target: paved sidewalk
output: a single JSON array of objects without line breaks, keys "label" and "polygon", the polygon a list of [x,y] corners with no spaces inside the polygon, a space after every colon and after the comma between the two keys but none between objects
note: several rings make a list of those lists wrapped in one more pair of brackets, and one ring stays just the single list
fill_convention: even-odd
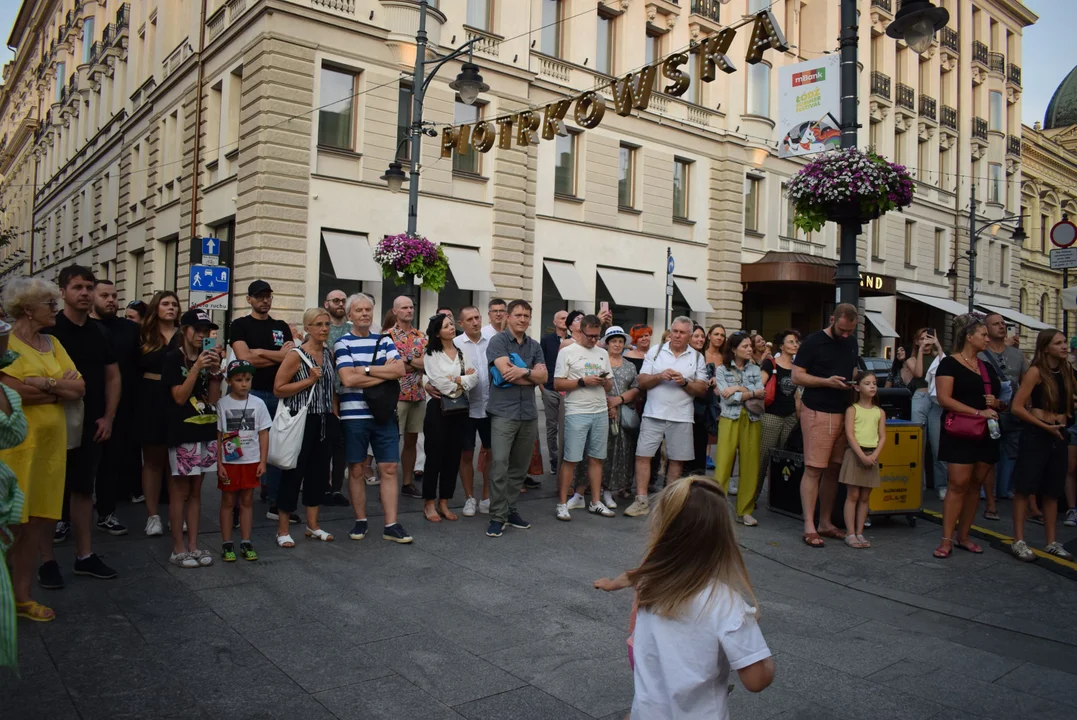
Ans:
[{"label": "paved sidewalk", "polygon": [[[420,501],[404,499],[402,520],[417,540],[410,548],[384,542],[376,532],[361,542],[347,540],[351,509],[326,509],[324,526],[340,538],[330,545],[301,540],[290,553],[272,545],[274,522],[258,519],[255,540],[261,560],[188,571],[168,566],[169,539],[95,537],[97,548],[122,574],[112,582],[73,577],[71,544],[58,551],[68,587],[60,592],[35,591],[60,614],[50,625],[19,624],[22,680],[0,671],[0,697],[19,720],[82,718],[269,718],[374,720],[482,719],[547,720],[625,717],[633,693],[624,645],[630,595],[601,593],[590,586],[595,577],[617,573],[639,559],[646,523],[626,518],[602,519],[577,510],[568,524],[553,518],[553,480],[546,475],[543,491],[526,494],[520,510],[535,526],[494,540],[484,537],[485,516],[434,526],[420,518]],[[773,687],[756,696],[737,688],[731,699],[733,718],[867,719],[1077,718],[1072,691],[1077,684],[1077,583],[1039,567],[1025,565],[998,551],[933,560],[939,526],[921,521],[915,529],[901,521],[872,527],[873,549],[854,551],[831,540],[822,551],[802,545],[796,521],[761,509],[759,528],[738,528],[761,605],[763,630],[776,656],[778,675]],[[201,547],[219,550],[215,521],[218,492],[207,483]],[[123,506],[120,519],[141,529],[143,506]]]}]

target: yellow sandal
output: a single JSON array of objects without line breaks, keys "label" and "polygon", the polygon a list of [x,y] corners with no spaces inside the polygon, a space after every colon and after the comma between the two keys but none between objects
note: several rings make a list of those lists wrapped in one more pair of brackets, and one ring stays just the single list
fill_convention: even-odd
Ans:
[{"label": "yellow sandal", "polygon": [[16,616],[36,622],[50,622],[54,620],[56,616],[52,609],[31,600],[31,601],[20,603],[16,603]]}]

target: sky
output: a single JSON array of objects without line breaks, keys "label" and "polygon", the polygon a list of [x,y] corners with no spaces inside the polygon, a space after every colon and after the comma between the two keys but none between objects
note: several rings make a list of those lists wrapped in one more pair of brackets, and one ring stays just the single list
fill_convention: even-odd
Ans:
[{"label": "sky", "polygon": [[[1077,52],[1074,41],[1074,32],[1077,27],[1077,0],[1024,0],[1025,5],[1040,17],[1039,21],[1024,31],[1022,66],[1023,96],[1023,122],[1030,126],[1037,121],[1042,121],[1047,106],[1057,86],[1077,63]],[[0,29],[4,41],[0,49],[0,66],[14,56],[5,45],[22,0],[0,0]]]}]

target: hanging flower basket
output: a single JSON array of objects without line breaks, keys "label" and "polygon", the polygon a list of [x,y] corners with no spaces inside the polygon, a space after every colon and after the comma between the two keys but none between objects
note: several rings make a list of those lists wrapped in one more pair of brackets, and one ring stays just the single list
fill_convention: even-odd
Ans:
[{"label": "hanging flower basket", "polygon": [[793,203],[795,212],[794,225],[806,232],[816,232],[822,229],[827,221],[839,223],[864,223],[873,220],[894,209],[900,210],[912,203],[914,184],[905,166],[891,163],[871,150],[864,152],[854,147],[824,154],[805,165],[789,183],[786,193]]},{"label": "hanging flower basket", "polygon": [[399,278],[414,277],[416,284],[432,292],[440,292],[446,284],[448,268],[448,261],[442,248],[422,236],[402,234],[387,236],[378,242],[373,254],[374,260],[381,266],[383,278],[396,282]]}]

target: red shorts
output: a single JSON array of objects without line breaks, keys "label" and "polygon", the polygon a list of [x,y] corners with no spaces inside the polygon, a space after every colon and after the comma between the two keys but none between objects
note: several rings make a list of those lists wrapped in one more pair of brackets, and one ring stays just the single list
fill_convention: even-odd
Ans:
[{"label": "red shorts", "polygon": [[258,463],[234,464],[225,463],[220,465],[227,474],[227,481],[218,472],[218,489],[227,492],[236,492],[260,487],[260,480],[256,474]]}]

